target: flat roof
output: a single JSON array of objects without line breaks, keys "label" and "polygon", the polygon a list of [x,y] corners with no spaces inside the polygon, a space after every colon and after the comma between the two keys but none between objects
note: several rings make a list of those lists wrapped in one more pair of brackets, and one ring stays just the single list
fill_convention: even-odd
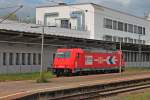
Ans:
[{"label": "flat roof", "polygon": [[148,20],[147,20],[143,17],[145,16],[141,17],[138,16],[125,12],[114,9],[104,6],[100,5],[101,4],[91,3],[77,3],[75,4],[71,4],[57,5],[48,5],[38,6],[35,8],[41,8],[50,7],[54,7],[65,6],[78,5],[86,5],[90,4],[94,6],[103,7],[103,8],[111,10],[119,13],[127,15],[141,19],[146,21],[150,21]]},{"label": "flat roof", "polygon": [[[22,23],[15,21],[6,20],[2,23],[0,23],[0,30],[4,30],[2,29],[6,30],[15,31],[21,32],[36,33],[41,33],[42,35],[42,28],[32,28],[35,27],[42,27],[43,25],[34,24],[30,23]],[[49,34],[53,35],[64,36],[72,37],[83,38],[88,38],[86,39],[90,38],[90,34],[89,31],[83,31],[73,30],[65,28],[55,27],[47,26],[43,29],[45,30],[45,34]],[[0,21],[2,20],[1,18]]]}]

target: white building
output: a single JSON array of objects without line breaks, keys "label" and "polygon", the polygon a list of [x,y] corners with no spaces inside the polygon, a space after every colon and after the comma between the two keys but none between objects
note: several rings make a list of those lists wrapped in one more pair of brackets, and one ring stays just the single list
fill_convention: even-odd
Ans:
[{"label": "white building", "polygon": [[[53,53],[56,53],[57,48],[64,47],[72,47],[95,48],[99,50],[104,47],[104,49],[113,47],[115,48],[119,41],[126,42],[121,45],[124,49],[125,58],[127,66],[135,67],[140,66],[150,67],[150,45],[141,45],[141,50],[147,50],[141,53],[139,57],[138,46],[140,45],[136,44],[140,42],[149,44],[148,43],[150,39],[150,22],[147,20],[150,20],[149,15],[144,18],[137,17],[129,14],[124,13],[101,6],[94,4],[89,3],[85,4],[65,5],[52,6],[36,7],[36,24],[45,24],[51,27],[45,27],[44,30],[45,39],[44,44],[44,70],[51,66],[53,59]],[[0,24],[0,74],[3,73],[32,72],[40,70],[41,62],[41,40],[42,28],[31,28],[31,26],[39,26],[35,24],[29,24],[12,21],[6,21]],[[115,43],[109,41],[116,41]],[[139,58],[141,59],[139,62]],[[107,41],[100,41],[105,40]]]},{"label": "white building", "polygon": [[80,4],[72,4],[70,5],[62,4],[54,6],[41,6],[36,8],[36,23],[39,24],[44,24],[53,27],[57,27],[68,28],[82,31],[82,30],[90,32],[90,39],[102,40],[119,42],[121,41],[127,43],[134,43],[139,44],[137,43],[142,43],[144,44],[149,42],[150,38],[150,22],[148,16],[146,17],[148,18],[142,18],[129,14],[125,13],[115,10],[99,5],[91,3],[84,3]]}]

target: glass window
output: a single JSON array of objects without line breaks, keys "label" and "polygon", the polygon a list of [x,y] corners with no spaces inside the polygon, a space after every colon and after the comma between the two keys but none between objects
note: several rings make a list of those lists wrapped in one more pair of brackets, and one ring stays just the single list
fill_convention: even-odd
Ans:
[{"label": "glass window", "polygon": [[33,65],[36,65],[36,54],[34,52],[33,57]]},{"label": "glass window", "polygon": [[145,31],[145,27],[143,27],[143,34],[144,36],[146,32]]},{"label": "glass window", "polygon": [[117,21],[113,21],[113,29],[116,30],[117,30]]},{"label": "glass window", "polygon": [[17,53],[16,54],[16,65],[20,65],[20,56],[19,55],[21,54]]},{"label": "glass window", "polygon": [[104,27],[107,28],[112,29],[112,20],[110,19],[105,18],[104,21]]},{"label": "glass window", "polygon": [[38,63],[40,66],[41,62],[41,54],[38,54]]},{"label": "glass window", "polygon": [[7,56],[5,52],[3,54],[3,65],[6,65],[7,63],[7,57],[5,56]]},{"label": "glass window", "polygon": [[118,42],[123,42],[123,38],[122,37],[118,37]]},{"label": "glass window", "polygon": [[134,33],[138,33],[138,28],[135,24],[134,27]]},{"label": "glass window", "polygon": [[130,38],[128,39],[129,43],[133,43],[133,39]]},{"label": "glass window", "polygon": [[25,65],[25,53],[22,53],[22,65]]},{"label": "glass window", "polygon": [[118,30],[123,31],[123,22],[118,22]]},{"label": "glass window", "polygon": [[128,32],[134,33],[133,32],[133,25],[132,24],[128,24]]},{"label": "glass window", "polygon": [[146,43],[144,39],[143,42],[144,45]]},{"label": "glass window", "polygon": [[125,44],[126,43],[128,42],[128,38],[126,36],[124,39]]},{"label": "glass window", "polygon": [[114,36],[113,39],[114,42],[117,42],[117,37]]},{"label": "glass window", "polygon": [[127,25],[129,24],[125,23],[124,26],[124,31],[127,32],[127,28],[128,30]]},{"label": "glass window", "polygon": [[28,60],[28,65],[31,65],[31,53],[28,53],[28,58],[27,56]]},{"label": "glass window", "polygon": [[69,28],[69,20],[61,20],[61,27],[64,28]]},{"label": "glass window", "polygon": [[106,41],[112,41],[112,36],[108,35],[105,35],[104,38]]},{"label": "glass window", "polygon": [[9,65],[13,65],[13,53],[9,53]]},{"label": "glass window", "polygon": [[70,51],[66,51],[68,52],[57,52],[56,54],[56,58],[70,58]]},{"label": "glass window", "polygon": [[138,26],[138,34],[142,34],[142,27]]}]

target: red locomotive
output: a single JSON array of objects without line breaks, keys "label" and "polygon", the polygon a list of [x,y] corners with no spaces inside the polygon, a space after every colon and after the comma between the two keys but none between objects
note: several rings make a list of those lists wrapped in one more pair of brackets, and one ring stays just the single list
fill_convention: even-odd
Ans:
[{"label": "red locomotive", "polygon": [[125,63],[123,57],[123,55],[121,51],[109,52],[89,52],[85,50],[78,48],[74,48],[72,49],[58,49],[54,57],[53,66],[53,71],[57,76],[69,74],[71,75],[75,73],[90,72],[108,71],[112,70],[119,71],[120,65],[122,68],[122,72],[124,69]]}]

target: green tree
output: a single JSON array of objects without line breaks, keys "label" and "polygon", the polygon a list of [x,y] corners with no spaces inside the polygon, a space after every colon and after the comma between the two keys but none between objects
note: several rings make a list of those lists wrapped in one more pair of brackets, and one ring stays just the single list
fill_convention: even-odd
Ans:
[{"label": "green tree", "polygon": [[2,18],[5,18],[9,16],[8,20],[18,20],[18,18],[16,14],[12,14],[10,17],[8,13],[7,15],[2,16]]}]

